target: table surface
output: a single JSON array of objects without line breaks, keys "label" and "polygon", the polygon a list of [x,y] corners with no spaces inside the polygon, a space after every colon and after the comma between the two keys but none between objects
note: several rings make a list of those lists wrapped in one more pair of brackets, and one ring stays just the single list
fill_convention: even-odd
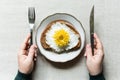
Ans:
[{"label": "table surface", "polygon": [[[106,78],[106,80],[119,80],[120,78],[119,73],[120,75],[120,59],[119,61],[120,55],[120,47],[119,43],[120,39],[119,34],[120,36],[120,23],[119,25],[120,19],[120,10],[119,12],[120,4],[120,0],[95,0],[97,1],[89,0],[1,0],[0,3],[0,80],[13,80],[15,76],[17,73],[18,68],[17,59],[17,54],[20,46],[26,36],[29,32],[29,27],[27,15],[28,7],[33,6],[36,8],[36,21],[35,26],[36,26],[35,30],[42,20],[47,16],[51,14],[62,12],[64,13],[68,13],[74,16],[81,21],[85,30],[86,34],[86,42],[88,43],[90,42],[89,35],[89,14],[94,3],[95,5],[95,31],[99,36],[102,42],[103,43],[105,56],[103,64],[104,68],[104,74]],[[33,80],[88,80],[89,78],[88,72],[85,63],[85,59],[83,55],[78,57],[73,61],[69,63],[63,64],[58,64],[50,62],[43,57],[43,56],[39,54],[37,60],[37,62],[35,70],[33,76]]]}]

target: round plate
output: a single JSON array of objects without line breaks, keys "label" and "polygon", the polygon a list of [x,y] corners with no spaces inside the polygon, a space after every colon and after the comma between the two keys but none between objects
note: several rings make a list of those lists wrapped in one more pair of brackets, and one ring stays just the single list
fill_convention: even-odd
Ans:
[{"label": "round plate", "polygon": [[[37,30],[36,35],[36,42],[39,49],[42,55],[43,55],[48,59],[55,62],[66,62],[71,60],[78,56],[81,52],[84,47],[85,41],[85,33],[81,23],[76,18],[69,14],[63,13],[57,13],[52,15],[51,15],[44,19],[41,23]],[[78,50],[72,51],[68,53],[64,53],[66,52],[59,54],[46,50],[42,47],[40,39],[41,37],[42,32],[44,31],[46,27],[50,22],[55,21],[56,20],[64,20],[70,22],[79,33],[81,38],[81,46]]]}]

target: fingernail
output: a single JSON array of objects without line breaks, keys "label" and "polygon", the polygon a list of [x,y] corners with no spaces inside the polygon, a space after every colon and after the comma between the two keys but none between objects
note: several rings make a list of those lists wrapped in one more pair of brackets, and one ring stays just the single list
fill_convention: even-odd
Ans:
[{"label": "fingernail", "polygon": [[34,61],[37,61],[36,57],[35,59],[34,57]]}]

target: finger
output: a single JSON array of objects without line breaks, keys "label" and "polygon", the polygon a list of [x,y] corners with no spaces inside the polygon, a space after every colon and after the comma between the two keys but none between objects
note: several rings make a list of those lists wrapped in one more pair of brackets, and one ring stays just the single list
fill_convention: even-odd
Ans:
[{"label": "finger", "polygon": [[34,59],[36,49],[37,49],[35,45],[32,45],[30,48],[28,56],[29,59],[33,60],[33,57]]},{"label": "finger", "polygon": [[29,41],[31,36],[30,35],[29,33],[22,44],[21,48],[22,50],[26,50],[27,46],[29,46]]},{"label": "finger", "polygon": [[35,51],[35,57],[37,57],[37,53]]},{"label": "finger", "polygon": [[88,58],[91,58],[92,56],[92,52],[90,44],[87,44],[86,47],[86,52],[85,53]]},{"label": "finger", "polygon": [[94,48],[94,55],[98,54],[97,53],[97,49]]},{"label": "finger", "polygon": [[95,38],[94,40],[94,48],[96,45],[97,44]]},{"label": "finger", "polygon": [[94,32],[94,37],[96,44],[96,48],[98,49],[102,49],[102,44],[100,40],[96,34]]},{"label": "finger", "polygon": [[[38,49],[36,49],[35,53],[35,57],[37,57],[38,54],[37,53]],[[35,47],[37,48],[37,46]]]}]

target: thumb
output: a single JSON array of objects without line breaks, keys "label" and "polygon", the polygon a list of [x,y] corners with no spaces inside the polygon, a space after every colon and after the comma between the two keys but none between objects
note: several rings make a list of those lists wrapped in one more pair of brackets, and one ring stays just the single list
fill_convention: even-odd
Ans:
[{"label": "thumb", "polygon": [[34,45],[33,44],[30,48],[28,56],[29,59],[33,60],[33,59],[35,55],[36,46]]},{"label": "thumb", "polygon": [[90,44],[87,44],[86,47],[85,56],[86,54],[87,58],[91,58],[92,56],[92,52]]}]

